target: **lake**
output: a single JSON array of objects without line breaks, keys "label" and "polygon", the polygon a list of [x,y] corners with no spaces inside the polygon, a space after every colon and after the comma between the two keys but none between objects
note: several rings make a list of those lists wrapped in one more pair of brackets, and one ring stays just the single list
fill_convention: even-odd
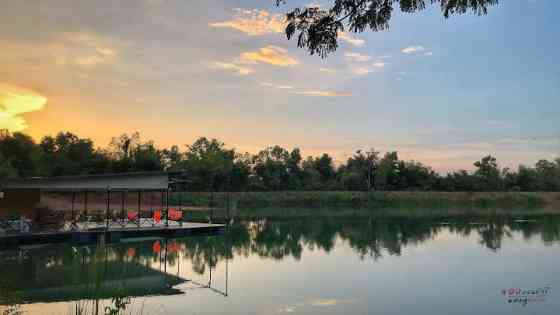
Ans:
[{"label": "lake", "polygon": [[542,217],[526,220],[509,218],[384,220],[371,218],[335,217],[324,216],[288,219],[261,220],[233,223],[224,236],[193,237],[173,240],[149,239],[131,240],[119,244],[95,247],[51,246],[5,250],[0,255],[2,311],[20,311],[29,314],[102,314],[107,311],[126,308],[127,314],[558,314],[560,307],[558,263],[560,259],[560,217]]}]

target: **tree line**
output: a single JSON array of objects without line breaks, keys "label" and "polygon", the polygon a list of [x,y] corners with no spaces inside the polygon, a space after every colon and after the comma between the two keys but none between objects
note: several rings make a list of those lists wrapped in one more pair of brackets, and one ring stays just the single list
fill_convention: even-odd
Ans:
[{"label": "tree line", "polygon": [[45,136],[38,142],[25,133],[0,131],[0,179],[45,176],[54,176],[173,170],[185,171],[187,189],[193,191],[271,191],[294,190],[341,190],[356,191],[379,190],[386,191],[411,190],[454,191],[560,191],[560,157],[552,161],[544,159],[538,161],[532,166],[520,165],[517,169],[501,168],[495,157],[488,155],[474,162],[474,171],[459,170],[442,175],[420,162],[400,160],[396,151],[383,154],[372,149],[368,151],[358,150],[343,163],[337,165],[327,153],[315,157],[311,156],[304,158],[298,148],[290,150],[277,145],[266,148],[255,154],[237,152],[217,139],[199,138],[183,150],[176,146],[160,149],[151,141],[143,141],[138,133],[126,134],[113,138],[107,148],[96,148],[93,141],[68,132],[61,132],[54,136]]}]

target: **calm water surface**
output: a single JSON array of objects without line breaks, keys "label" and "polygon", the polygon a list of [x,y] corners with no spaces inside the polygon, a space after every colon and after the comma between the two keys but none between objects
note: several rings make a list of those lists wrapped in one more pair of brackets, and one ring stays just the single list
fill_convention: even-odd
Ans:
[{"label": "calm water surface", "polygon": [[396,221],[326,217],[322,218],[267,220],[234,223],[226,236],[201,237],[167,240],[150,239],[100,247],[55,246],[2,251],[0,258],[2,302],[0,310],[22,311],[26,314],[103,314],[120,303],[126,305],[126,314],[558,314],[560,310],[560,272],[560,218],[554,217],[525,221],[511,219],[430,221],[424,220]]}]

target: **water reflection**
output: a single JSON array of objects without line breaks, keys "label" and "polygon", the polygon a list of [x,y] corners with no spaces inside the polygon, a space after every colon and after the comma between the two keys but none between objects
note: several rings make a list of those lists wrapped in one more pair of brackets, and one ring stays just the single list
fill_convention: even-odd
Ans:
[{"label": "water reflection", "polygon": [[[560,240],[560,217],[550,217],[533,220],[516,220],[509,218],[497,218],[490,220],[456,219],[452,222],[425,220],[413,220],[385,221],[376,219],[323,217],[276,220],[262,220],[235,223],[230,226],[225,236],[195,237],[172,240],[146,239],[104,246],[84,247],[52,246],[11,249],[0,253],[0,268],[3,272],[0,282],[0,304],[12,314],[18,314],[22,305],[38,303],[69,302],[75,303],[71,314],[104,314],[112,310],[117,314],[127,308],[131,298],[181,295],[196,289],[208,289],[219,296],[228,297],[228,262],[238,257],[256,256],[260,259],[278,261],[288,258],[301,261],[306,251],[318,251],[328,254],[342,244],[350,248],[353,254],[364,260],[379,261],[389,256],[398,257],[409,247],[415,247],[427,242],[437,242],[438,238],[447,235],[468,239],[474,238],[488,252],[499,253],[505,240],[517,237],[527,240],[539,240],[547,246]],[[225,284],[216,287],[212,282],[212,273],[220,263],[225,265]]]}]

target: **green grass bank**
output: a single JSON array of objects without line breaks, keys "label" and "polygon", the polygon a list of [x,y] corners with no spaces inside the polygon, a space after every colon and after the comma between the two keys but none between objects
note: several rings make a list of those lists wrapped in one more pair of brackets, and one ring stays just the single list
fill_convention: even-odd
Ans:
[{"label": "green grass bank", "polygon": [[174,193],[170,200],[172,204],[197,207],[205,207],[226,208],[229,200],[230,210],[236,215],[255,213],[271,213],[275,211],[290,212],[296,215],[302,212],[310,212],[315,213],[319,210],[337,210],[341,212],[360,210],[370,210],[382,215],[400,214],[406,216],[426,215],[431,213],[439,215],[470,214],[484,215],[489,214],[512,214],[516,213],[541,214],[560,214],[560,192],[428,192],[424,191],[372,192],[324,191],[285,191],[281,192],[250,192],[216,193],[200,192]]}]

